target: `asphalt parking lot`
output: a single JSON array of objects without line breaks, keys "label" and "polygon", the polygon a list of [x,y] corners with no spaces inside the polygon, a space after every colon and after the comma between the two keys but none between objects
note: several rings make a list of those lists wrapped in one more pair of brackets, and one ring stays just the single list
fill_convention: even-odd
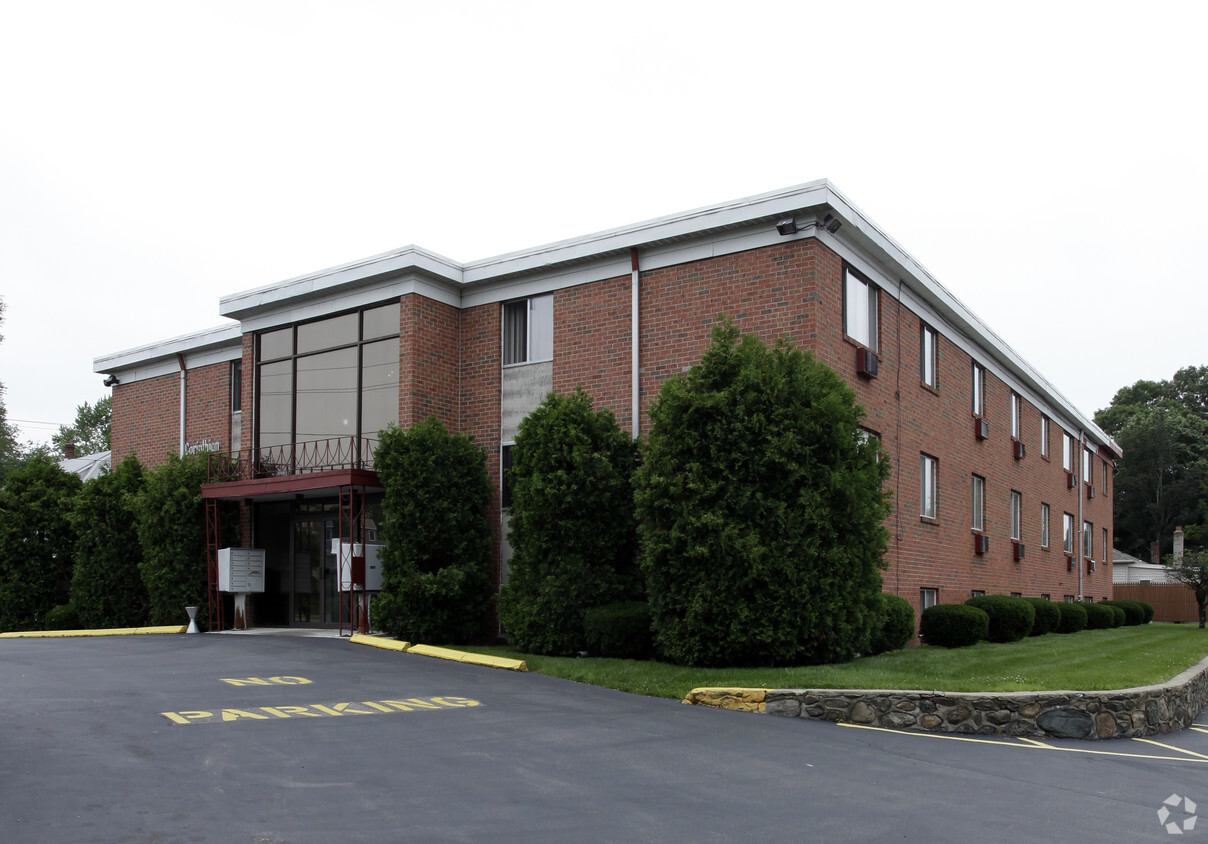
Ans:
[{"label": "asphalt parking lot", "polygon": [[0,640],[0,814],[4,841],[265,842],[360,841],[513,841],[730,839],[979,841],[1058,840],[1170,840],[1162,819],[1193,839],[1208,836],[1208,819],[1196,827],[1200,802],[1208,815],[1208,711],[1191,730],[1149,741],[1037,742],[997,739],[969,740],[889,732],[688,706],[558,680],[369,648],[338,639],[209,635]]}]

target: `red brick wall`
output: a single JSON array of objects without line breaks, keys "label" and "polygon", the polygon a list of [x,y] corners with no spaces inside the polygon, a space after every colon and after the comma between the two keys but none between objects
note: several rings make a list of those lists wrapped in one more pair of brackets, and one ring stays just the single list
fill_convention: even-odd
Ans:
[{"label": "red brick wall", "polygon": [[207,438],[220,444],[221,450],[228,450],[230,443],[231,399],[231,361],[218,363],[187,370],[185,444],[196,443]]},{"label": "red brick wall", "polygon": [[132,452],[146,466],[154,466],[164,461],[168,453],[179,453],[179,373],[174,373],[126,384],[119,383],[113,387],[111,410],[111,448],[114,466]]},{"label": "red brick wall", "polygon": [[459,360],[458,348],[460,313],[458,309],[415,294],[402,296],[401,305],[399,390],[399,423],[405,427],[435,414],[451,430],[457,430],[459,424],[457,387]]},{"label": "red brick wall", "polygon": [[573,392],[580,384],[595,400],[596,406],[612,409],[622,429],[631,430],[631,277],[625,276],[559,290],[554,293],[554,346],[553,389],[559,393]]}]

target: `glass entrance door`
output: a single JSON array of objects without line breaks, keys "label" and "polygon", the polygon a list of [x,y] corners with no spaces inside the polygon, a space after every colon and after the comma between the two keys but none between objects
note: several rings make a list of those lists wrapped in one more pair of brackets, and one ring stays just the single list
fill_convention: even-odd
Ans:
[{"label": "glass entrance door", "polygon": [[331,548],[336,526],[335,517],[304,516],[293,522],[293,624],[336,624],[338,617],[336,557]]}]

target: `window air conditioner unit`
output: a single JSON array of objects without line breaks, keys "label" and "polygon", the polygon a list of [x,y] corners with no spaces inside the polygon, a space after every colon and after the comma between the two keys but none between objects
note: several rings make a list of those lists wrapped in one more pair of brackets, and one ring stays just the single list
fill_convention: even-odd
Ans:
[{"label": "window air conditioner unit", "polygon": [[986,440],[989,436],[989,426],[988,421],[979,418],[974,420],[974,428],[975,436],[980,440]]},{"label": "window air conditioner unit", "polygon": [[1066,559],[1067,561],[1067,571],[1073,571],[1074,565],[1074,560],[1072,556],[1067,555]]},{"label": "window air conditioner unit", "polygon": [[989,541],[988,536],[980,534],[973,535],[974,545],[974,553],[978,555],[982,555],[988,552],[989,548]]},{"label": "window air conditioner unit", "polygon": [[861,348],[856,350],[856,367],[859,375],[869,378],[876,378],[878,373],[878,359],[876,353],[868,349]]},{"label": "window air conditioner unit", "polygon": [[1095,487],[1091,484],[1086,485],[1086,498],[1089,500],[1095,498]]},{"label": "window air conditioner unit", "polygon": [[1088,574],[1095,572],[1095,561],[1092,559],[1088,559],[1086,562],[1087,566],[1086,567]]},{"label": "window air conditioner unit", "polygon": [[1017,562],[1025,558],[1025,545],[1019,541],[1015,541],[1013,544],[1013,559]]},{"label": "window air conditioner unit", "polygon": [[1026,449],[1025,444],[1021,441],[1015,440],[1013,446],[1013,453],[1014,459],[1019,460],[1023,459],[1026,455]]},{"label": "window air conditioner unit", "polygon": [[1067,471],[1067,484],[1068,488],[1072,489],[1077,486],[1077,480],[1075,474]]}]

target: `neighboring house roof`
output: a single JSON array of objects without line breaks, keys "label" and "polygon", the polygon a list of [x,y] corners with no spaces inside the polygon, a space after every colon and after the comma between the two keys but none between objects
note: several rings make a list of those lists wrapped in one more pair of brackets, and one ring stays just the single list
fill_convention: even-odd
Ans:
[{"label": "neighboring house roof", "polygon": [[97,477],[111,468],[111,451],[104,451],[75,458],[62,458],[59,462],[60,467],[65,471],[78,475],[84,482]]},{"label": "neighboring house roof", "polygon": [[1173,582],[1169,575],[1169,569],[1164,565],[1147,562],[1114,548],[1112,558],[1113,563],[1112,582],[1124,584],[1129,583],[1149,582],[1164,583]]}]

